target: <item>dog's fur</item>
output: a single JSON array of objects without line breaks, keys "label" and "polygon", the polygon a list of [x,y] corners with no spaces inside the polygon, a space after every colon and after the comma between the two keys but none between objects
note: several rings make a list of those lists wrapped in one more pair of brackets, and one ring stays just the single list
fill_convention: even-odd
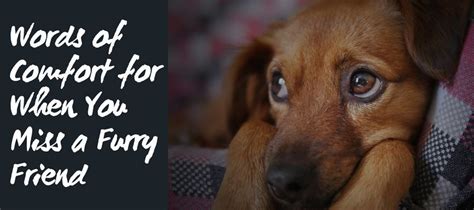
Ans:
[{"label": "dog's fur", "polygon": [[[456,67],[466,27],[470,0],[451,1],[445,0],[354,0],[350,1],[334,0],[321,0],[287,21],[273,25],[269,31],[249,44],[237,57],[226,80],[223,94],[211,112],[215,122],[221,122],[211,130],[205,128],[204,139],[230,138],[240,129],[231,142],[227,170],[213,209],[289,209],[312,208],[350,209],[395,209],[402,198],[408,191],[414,175],[413,142],[423,122],[434,80],[449,80]],[[266,179],[269,168],[277,167],[282,164],[297,165],[302,168],[301,178],[307,180],[305,189],[292,204],[273,199],[267,187]],[[360,65],[367,66],[386,81],[383,93],[374,101],[365,103],[355,100],[348,92],[349,78],[354,69]],[[274,68],[280,69],[285,78],[289,94],[288,103],[276,103],[269,95],[269,86]]]}]

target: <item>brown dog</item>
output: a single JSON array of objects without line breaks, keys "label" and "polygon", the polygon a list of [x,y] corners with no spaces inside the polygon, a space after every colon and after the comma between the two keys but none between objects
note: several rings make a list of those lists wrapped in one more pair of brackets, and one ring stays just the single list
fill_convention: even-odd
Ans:
[{"label": "brown dog", "polygon": [[305,209],[309,208],[354,209],[395,209],[400,201],[407,193],[414,176],[414,163],[412,143],[422,123],[430,97],[433,79],[449,79],[456,66],[466,27],[470,0],[451,1],[443,0],[355,0],[351,1],[321,0],[286,22],[274,25],[268,32],[254,41],[241,52],[235,62],[227,80],[224,95],[211,112],[216,122],[225,122],[202,134],[208,139],[231,137],[240,129],[229,146],[229,164],[213,209]]}]

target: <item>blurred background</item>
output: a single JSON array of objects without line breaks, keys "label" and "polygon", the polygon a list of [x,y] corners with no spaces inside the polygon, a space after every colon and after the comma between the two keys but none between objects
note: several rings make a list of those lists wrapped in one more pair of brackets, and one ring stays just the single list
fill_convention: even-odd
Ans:
[{"label": "blurred background", "polygon": [[203,101],[215,95],[220,87],[223,76],[234,55],[238,52],[239,48],[243,46],[264,31],[268,25],[277,20],[283,20],[294,14],[308,2],[308,0],[262,0],[258,1],[252,0],[173,0],[168,2],[168,47],[169,59],[168,63],[169,75],[169,113],[175,113],[180,112],[192,105]]}]

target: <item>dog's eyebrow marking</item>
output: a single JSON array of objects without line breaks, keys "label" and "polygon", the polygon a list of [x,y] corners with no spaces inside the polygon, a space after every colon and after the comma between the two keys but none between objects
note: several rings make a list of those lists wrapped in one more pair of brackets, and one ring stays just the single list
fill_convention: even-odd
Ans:
[{"label": "dog's eyebrow marking", "polygon": [[[307,63],[307,59],[305,56],[303,51],[299,51],[298,54],[297,58],[301,59],[299,63],[298,68],[295,73],[296,76],[294,80],[294,88],[295,90],[300,90],[304,85],[305,80],[303,79],[306,77],[305,74],[307,69],[305,65]],[[297,92],[299,91],[295,91]]]},{"label": "dog's eyebrow marking", "polygon": [[351,56],[346,52],[340,56],[336,56],[335,68],[340,70],[344,69],[349,65],[350,65]]},{"label": "dog's eyebrow marking", "polygon": [[336,69],[343,70],[357,64],[366,64],[373,68],[376,73],[380,74],[385,79],[389,81],[396,82],[400,81],[402,79],[401,76],[394,71],[388,63],[383,60],[383,59],[366,52],[360,55],[354,55],[347,53],[349,52],[344,52],[341,56],[337,56],[335,64]]},{"label": "dog's eyebrow marking", "polygon": [[400,81],[402,79],[400,75],[392,68],[391,69],[391,65],[390,65],[382,59],[376,56],[373,56],[367,53],[366,58],[369,62],[369,64],[373,65],[376,69],[374,70],[387,80],[389,81],[396,82]]}]

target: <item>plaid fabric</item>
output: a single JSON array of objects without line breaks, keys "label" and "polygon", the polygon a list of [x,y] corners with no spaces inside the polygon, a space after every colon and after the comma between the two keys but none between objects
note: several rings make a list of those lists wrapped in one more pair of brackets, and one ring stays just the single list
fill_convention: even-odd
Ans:
[{"label": "plaid fabric", "polygon": [[195,148],[189,147],[175,146],[168,149],[168,166],[169,174],[168,179],[169,199],[168,208],[171,210],[199,210],[210,209],[213,201],[217,193],[225,172],[225,163],[227,151],[223,150]]},{"label": "plaid fabric", "polygon": [[465,43],[458,69],[453,82],[449,83],[441,83],[437,88],[429,115],[419,141],[416,174],[416,178],[411,190],[411,195],[403,206],[414,209],[420,208],[431,209],[474,209],[474,92],[474,24],[471,23]]}]

